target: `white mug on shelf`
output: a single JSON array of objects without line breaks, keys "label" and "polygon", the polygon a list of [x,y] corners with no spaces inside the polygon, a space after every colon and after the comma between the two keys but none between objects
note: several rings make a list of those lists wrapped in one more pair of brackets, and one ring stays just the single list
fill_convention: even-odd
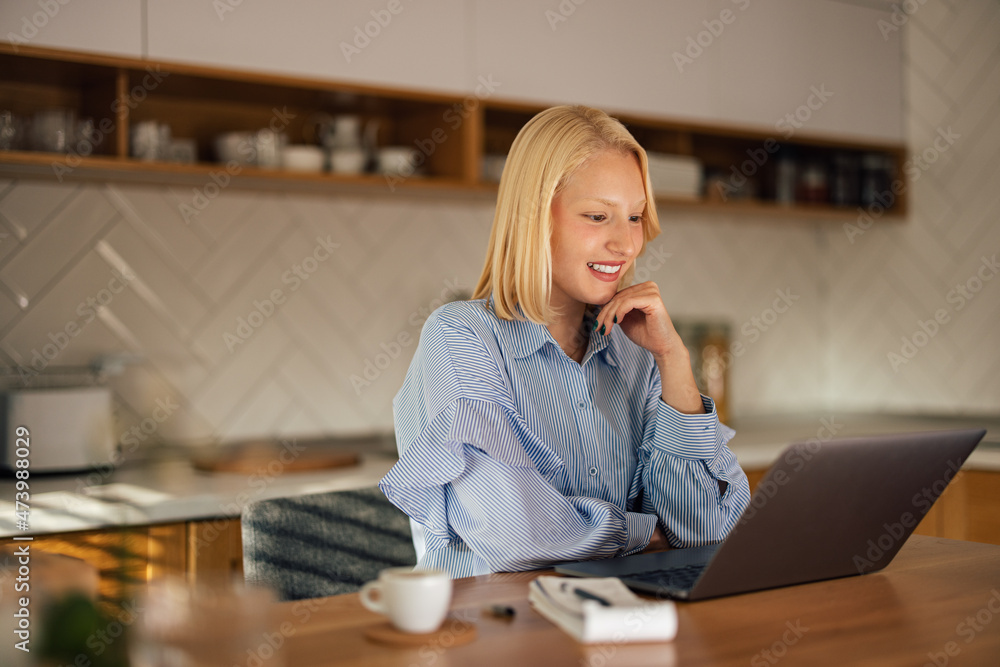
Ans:
[{"label": "white mug on shelf", "polygon": [[358,174],[364,172],[368,159],[368,154],[361,148],[338,148],[330,151],[330,163],[332,172],[342,174]]},{"label": "white mug on shelf", "polygon": [[171,130],[169,126],[153,120],[139,121],[132,126],[130,134],[130,150],[132,157],[145,161],[160,160],[166,159],[168,147],[171,140]]},{"label": "white mug on shelf", "polygon": [[68,152],[72,146],[76,117],[75,113],[72,109],[54,108],[39,111],[35,113],[31,127],[32,149],[40,151],[62,153]]},{"label": "white mug on shelf", "polygon": [[282,166],[283,152],[287,142],[287,137],[284,133],[279,133],[267,128],[258,131],[254,137],[256,149],[256,165],[263,168],[278,168]]},{"label": "white mug on shelf", "polygon": [[407,567],[382,569],[377,580],[366,583],[360,591],[361,602],[368,609],[387,616],[394,627],[403,632],[417,634],[429,633],[438,629],[446,616],[451,602],[452,582],[447,572],[437,569],[417,570]]},{"label": "white mug on shelf", "polygon": [[418,158],[419,152],[415,148],[408,146],[386,146],[379,149],[378,154],[379,170],[381,174],[407,177],[419,173]]}]

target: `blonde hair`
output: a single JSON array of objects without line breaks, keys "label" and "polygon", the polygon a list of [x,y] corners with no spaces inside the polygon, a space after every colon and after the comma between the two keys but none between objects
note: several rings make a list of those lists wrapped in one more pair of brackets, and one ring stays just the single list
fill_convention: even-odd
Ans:
[{"label": "blonde hair", "polygon": [[[527,319],[540,324],[551,323],[550,295],[552,275],[551,240],[553,225],[551,209],[553,200],[580,166],[597,153],[608,150],[636,155],[645,187],[646,202],[643,218],[643,253],[647,243],[659,234],[660,229],[649,179],[646,153],[622,123],[600,110],[584,106],[556,106],[541,112],[526,123],[513,142],[500,180],[497,205],[484,267],[473,296],[478,299],[493,295],[495,313],[502,319],[522,319],[516,308],[518,304]],[[618,282],[619,290],[631,284],[634,271],[634,263]]]}]

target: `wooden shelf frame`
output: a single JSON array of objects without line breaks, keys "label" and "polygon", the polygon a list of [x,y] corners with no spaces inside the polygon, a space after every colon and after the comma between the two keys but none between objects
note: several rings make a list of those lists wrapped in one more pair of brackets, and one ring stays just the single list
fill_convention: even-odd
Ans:
[{"label": "wooden shelf frame", "polygon": [[[847,154],[858,162],[864,154],[875,153],[888,157],[895,173],[893,180],[900,192],[892,196],[894,201],[884,216],[899,219],[907,214],[908,201],[904,170],[908,154],[905,146],[888,142],[877,142],[855,137],[840,137],[814,133],[796,132],[786,139],[783,132],[736,126],[677,120],[626,113],[611,113],[622,121],[647,151],[696,157],[706,166],[729,173],[734,169],[758,178],[763,172],[767,189],[771,189],[778,147],[788,145],[808,159],[825,163],[835,154]],[[823,203],[798,202],[787,204],[775,202],[770,191],[765,198],[719,200],[704,195],[696,199],[657,197],[657,204],[662,206],[744,216],[772,216],[778,218],[807,218],[845,220],[859,218],[859,205],[836,206]],[[489,100],[485,105],[485,127],[484,154],[504,154],[509,148],[519,128],[544,107],[525,103]],[[748,150],[764,158],[750,168],[742,169],[750,157]]]},{"label": "wooden shelf frame", "polygon": [[[484,155],[506,152],[520,127],[545,105],[358,84],[7,44],[0,44],[0,106],[24,118],[45,108],[68,107],[95,121],[103,140],[91,149],[61,154],[21,150],[0,152],[0,177],[132,182],[151,184],[204,186],[217,176],[234,187],[374,196],[402,193],[409,196],[495,198],[496,184],[482,180],[481,166]],[[298,172],[213,162],[212,139],[220,133],[273,127],[287,133],[291,143],[305,143],[314,138],[313,126],[319,115],[349,114],[378,122],[378,145],[404,145],[419,148],[424,173],[408,177]],[[867,152],[890,157],[899,191],[884,217],[898,219],[906,215],[905,146],[850,138],[798,133],[786,140],[776,131],[621,113],[608,110],[625,123],[648,151],[694,156],[707,167],[738,170],[750,151],[759,151],[773,142],[794,144],[800,153],[822,161],[839,152],[859,158]],[[778,204],[768,191],[776,160],[769,152],[760,172],[764,198],[717,201],[704,195],[694,199],[658,197],[659,207],[750,217],[850,220],[859,218],[859,207],[810,203]],[[130,126],[150,119],[170,124],[174,136],[196,139],[199,161],[195,164],[142,161],[129,157]]]}]

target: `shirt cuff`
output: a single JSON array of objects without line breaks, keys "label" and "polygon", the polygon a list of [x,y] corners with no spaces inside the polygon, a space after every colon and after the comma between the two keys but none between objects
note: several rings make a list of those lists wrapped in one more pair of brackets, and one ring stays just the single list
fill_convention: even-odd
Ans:
[{"label": "shirt cuff", "polygon": [[712,461],[717,457],[721,449],[736,432],[720,423],[715,408],[714,401],[709,397],[701,395],[705,414],[683,414],[660,399],[657,409],[655,433],[652,443],[655,448],[665,453],[679,458]]},{"label": "shirt cuff", "polygon": [[626,543],[619,552],[619,556],[631,555],[633,552],[640,551],[648,545],[653,536],[657,521],[657,515],[631,512],[625,512]]}]

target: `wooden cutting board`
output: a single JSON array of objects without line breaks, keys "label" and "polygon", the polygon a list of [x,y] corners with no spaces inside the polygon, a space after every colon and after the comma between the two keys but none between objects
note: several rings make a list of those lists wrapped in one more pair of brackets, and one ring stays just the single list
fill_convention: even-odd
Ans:
[{"label": "wooden cutting board", "polygon": [[204,453],[195,454],[192,458],[192,464],[195,469],[210,472],[219,472],[251,474],[261,470],[279,466],[282,473],[322,470],[354,466],[358,464],[360,457],[356,452],[340,451],[329,445],[329,441],[299,441],[289,445],[273,441],[253,441],[217,447]]}]

